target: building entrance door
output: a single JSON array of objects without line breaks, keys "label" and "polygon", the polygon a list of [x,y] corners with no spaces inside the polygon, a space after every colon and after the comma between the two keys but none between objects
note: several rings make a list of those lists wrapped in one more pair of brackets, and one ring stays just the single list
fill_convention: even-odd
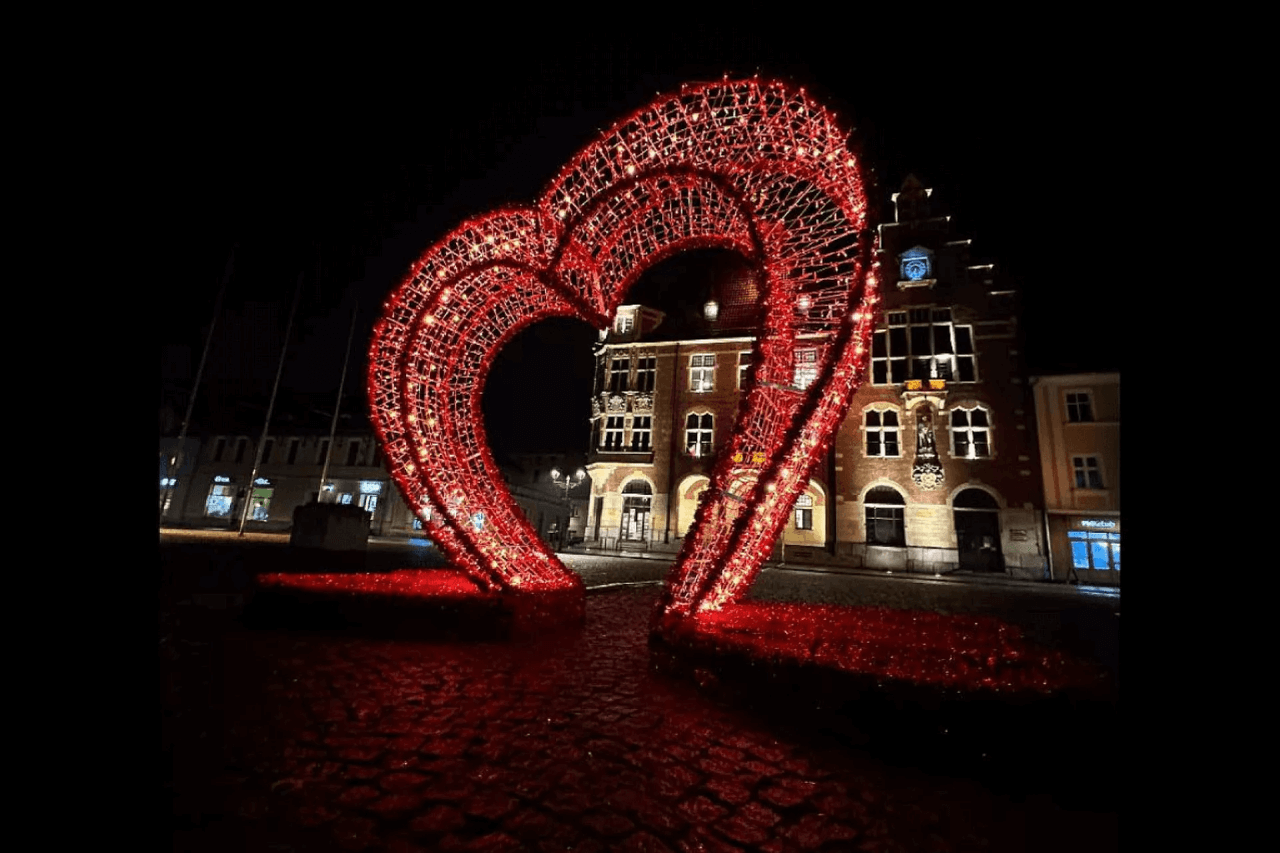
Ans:
[{"label": "building entrance door", "polygon": [[648,484],[642,481],[633,481],[625,486],[623,492],[623,508],[619,538],[621,541],[636,542],[643,542],[648,540],[652,495],[652,491]]},{"label": "building entrance door", "polygon": [[990,495],[980,489],[965,489],[954,500],[954,519],[959,559],[960,570],[1000,572],[1004,570],[1001,547],[998,504]]}]

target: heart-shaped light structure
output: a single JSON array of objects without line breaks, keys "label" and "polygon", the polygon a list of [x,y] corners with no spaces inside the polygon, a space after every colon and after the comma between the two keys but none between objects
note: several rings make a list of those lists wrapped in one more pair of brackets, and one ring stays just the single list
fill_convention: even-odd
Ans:
[{"label": "heart-shaped light structure", "polygon": [[[662,596],[659,625],[673,625],[702,610],[718,609],[743,594],[762,565],[815,465],[827,450],[866,369],[876,288],[862,169],[833,117],[799,90],[776,81],[727,80],[683,87],[626,117],[576,155],[533,205],[497,211],[463,223],[424,253],[388,301],[373,334],[368,382],[373,419],[396,484],[442,550],[491,594],[518,592],[568,600],[582,595],[582,583],[535,534],[510,496],[486,445],[480,403],[486,372],[501,347],[520,330],[548,316],[574,316],[605,329],[632,283],[652,264],[688,248],[733,248],[761,271],[766,308],[755,354],[754,383],[740,408],[732,438],[716,464],[710,486]],[[800,341],[819,350],[818,381],[805,388],[794,387],[793,351]]]}]

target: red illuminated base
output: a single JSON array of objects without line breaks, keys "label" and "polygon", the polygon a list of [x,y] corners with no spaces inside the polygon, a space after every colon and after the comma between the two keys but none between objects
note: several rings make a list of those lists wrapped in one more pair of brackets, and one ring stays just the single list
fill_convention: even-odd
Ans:
[{"label": "red illuminated base", "polygon": [[1115,691],[1111,676],[1103,668],[1060,651],[1045,649],[1026,638],[1018,627],[988,616],[943,614],[921,611],[749,602],[703,613],[693,619],[665,621],[654,633],[655,648],[678,667],[676,658],[703,659],[709,662],[737,660],[753,667],[763,666],[793,672],[802,669],[840,675],[848,691],[881,690],[955,696],[968,695],[1016,699],[1061,695],[1106,701]]},{"label": "red illuminated base", "polygon": [[528,635],[583,623],[586,599],[581,588],[535,593],[502,592],[493,594],[480,589],[466,573],[452,569],[406,569],[388,573],[267,574],[259,576],[251,621],[264,626],[301,627],[339,627],[351,625],[398,636],[415,636],[454,639],[498,639]]}]

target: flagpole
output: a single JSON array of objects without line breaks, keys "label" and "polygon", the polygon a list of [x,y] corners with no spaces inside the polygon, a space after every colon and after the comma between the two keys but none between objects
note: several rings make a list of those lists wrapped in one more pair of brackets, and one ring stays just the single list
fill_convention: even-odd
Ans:
[{"label": "flagpole", "polygon": [[349,333],[334,413],[332,418],[330,431],[317,496],[317,502],[321,502],[324,492],[324,487],[327,477],[331,459],[341,403],[349,364],[349,357],[356,321],[356,309],[353,308]]},{"label": "flagpole", "polygon": [[166,484],[164,497],[161,501],[159,512],[159,524],[163,525],[173,491],[175,474],[180,467],[179,460],[185,446],[185,439],[193,412],[195,400],[209,352],[214,331],[225,291],[233,272],[235,255],[238,245],[233,245],[225,267],[221,285],[216,298],[213,315],[189,399],[185,415],[180,428],[175,452],[168,456]]},{"label": "flagpole", "polygon": [[305,271],[299,273],[294,297],[284,338],[284,342],[268,407],[261,439],[257,446],[253,469],[249,479],[248,491],[241,512],[238,535],[243,536],[256,478],[262,460],[264,448],[268,437],[269,426],[288,348],[292,325],[300,297]]}]

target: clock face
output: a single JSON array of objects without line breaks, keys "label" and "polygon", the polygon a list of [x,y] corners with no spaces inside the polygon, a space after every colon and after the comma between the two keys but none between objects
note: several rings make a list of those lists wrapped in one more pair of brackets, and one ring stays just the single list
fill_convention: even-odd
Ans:
[{"label": "clock face", "polygon": [[924,279],[927,275],[929,271],[929,265],[926,258],[914,258],[903,262],[903,273],[908,280],[917,281]]},{"label": "clock face", "polygon": [[928,249],[918,246],[904,252],[900,257],[900,267],[902,276],[909,281],[920,281],[930,277],[932,273],[932,256]]}]

